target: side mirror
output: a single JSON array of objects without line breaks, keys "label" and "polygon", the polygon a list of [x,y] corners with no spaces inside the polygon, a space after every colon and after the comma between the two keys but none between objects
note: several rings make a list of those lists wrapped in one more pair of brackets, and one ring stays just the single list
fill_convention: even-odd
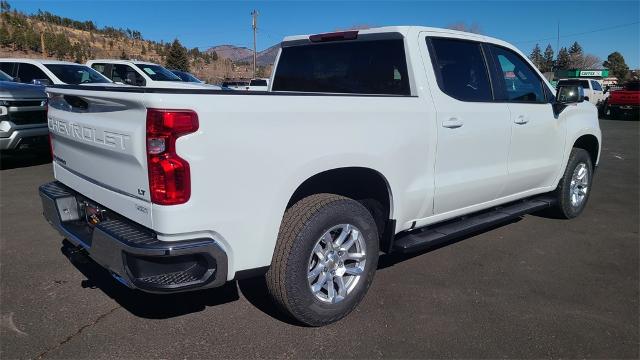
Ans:
[{"label": "side mirror", "polygon": [[33,79],[31,84],[44,86],[51,85],[51,81],[48,79]]},{"label": "side mirror", "polygon": [[604,88],[603,93],[603,94],[607,93],[610,89],[610,88],[608,85]]},{"label": "side mirror", "polygon": [[583,88],[577,85],[562,85],[558,87],[556,94],[555,102],[553,105],[553,109],[555,116],[558,116],[568,105],[575,104],[582,102],[585,100]]},{"label": "side mirror", "polygon": [[556,98],[556,103],[561,104],[571,104],[583,102],[585,100],[583,87],[575,85],[563,85],[558,87]]}]

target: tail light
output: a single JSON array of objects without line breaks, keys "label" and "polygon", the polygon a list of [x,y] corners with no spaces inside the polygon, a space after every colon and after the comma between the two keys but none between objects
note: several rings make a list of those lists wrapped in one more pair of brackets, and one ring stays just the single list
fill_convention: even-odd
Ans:
[{"label": "tail light", "polygon": [[188,162],[177,155],[175,145],[178,137],[197,131],[199,124],[197,115],[194,111],[186,110],[148,109],[146,122],[147,144],[147,162],[151,202],[162,205],[173,205],[185,203],[189,200],[191,191],[190,176],[190,170]]}]

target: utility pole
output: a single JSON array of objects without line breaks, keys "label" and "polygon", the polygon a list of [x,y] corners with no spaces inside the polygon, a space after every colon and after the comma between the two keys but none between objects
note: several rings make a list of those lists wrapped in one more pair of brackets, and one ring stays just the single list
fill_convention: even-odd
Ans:
[{"label": "utility pole", "polygon": [[253,78],[256,78],[256,73],[257,75],[256,68],[257,57],[256,40],[256,36],[257,22],[258,12],[254,9],[251,14],[252,15],[252,19],[253,41]]},{"label": "utility pole", "polygon": [[560,49],[559,46],[560,30],[560,24],[558,20],[557,27],[557,45],[556,50],[558,53]]}]

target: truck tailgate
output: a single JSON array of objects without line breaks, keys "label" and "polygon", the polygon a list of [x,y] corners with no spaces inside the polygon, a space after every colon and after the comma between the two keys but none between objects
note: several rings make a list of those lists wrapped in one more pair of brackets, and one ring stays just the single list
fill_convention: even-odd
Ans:
[{"label": "truck tailgate", "polygon": [[59,88],[48,88],[49,100],[48,122],[54,154],[54,169],[57,179],[78,190],[83,191],[86,196],[117,212],[147,226],[151,225],[151,211],[147,168],[146,145],[146,112],[143,93],[100,91],[87,91]]}]

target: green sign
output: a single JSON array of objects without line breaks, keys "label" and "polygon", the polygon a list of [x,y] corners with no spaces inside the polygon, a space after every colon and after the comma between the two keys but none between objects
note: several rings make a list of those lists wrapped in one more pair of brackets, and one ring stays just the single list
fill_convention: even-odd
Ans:
[{"label": "green sign", "polygon": [[608,70],[582,70],[579,72],[579,76],[596,77],[608,77]]}]

